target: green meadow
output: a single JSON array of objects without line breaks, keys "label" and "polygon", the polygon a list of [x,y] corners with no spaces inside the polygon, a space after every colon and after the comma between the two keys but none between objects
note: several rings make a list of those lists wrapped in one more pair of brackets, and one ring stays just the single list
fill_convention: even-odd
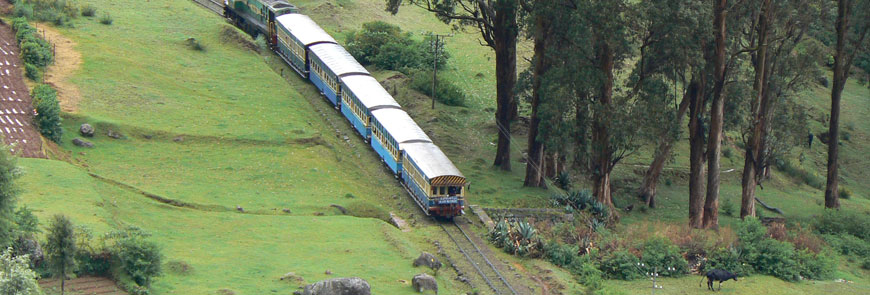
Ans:
[{"label": "green meadow", "polygon": [[[73,28],[56,28],[75,42],[84,62],[71,79],[83,95],[76,112],[64,114],[65,138],[54,160],[22,159],[21,202],[34,209],[44,224],[52,214],[63,213],[98,234],[130,225],[143,227],[162,248],[166,261],[181,261],[193,266],[190,273],[165,272],[152,287],[153,294],[214,294],[225,288],[240,294],[288,294],[304,283],[278,280],[291,271],[308,283],[328,278],[358,276],[369,281],[374,294],[411,294],[410,278],[424,270],[412,268],[411,261],[422,251],[435,252],[434,240],[459,257],[439,228],[421,219],[419,210],[365,144],[309,83],[305,82],[272,55],[261,55],[238,44],[221,42],[221,32],[228,24],[220,17],[188,0],[79,0],[111,14],[115,22],[107,27],[94,18],[77,18]],[[550,191],[521,187],[525,165],[520,161],[526,140],[524,126],[515,127],[512,173],[491,167],[496,131],[493,115],[495,91],[493,53],[481,45],[474,30],[456,32],[419,8],[405,5],[395,17],[384,11],[383,1],[309,0],[294,3],[342,42],[346,33],[371,20],[384,20],[418,36],[429,31],[454,34],[446,40],[452,57],[442,77],[460,85],[469,95],[468,107],[429,106],[428,98],[399,85],[396,98],[451,158],[471,183],[469,202],[486,207],[547,207]],[[844,93],[843,129],[852,134],[841,150],[843,184],[856,194],[842,201],[843,210],[862,212],[870,211],[870,186],[867,182],[870,148],[870,90],[851,80]],[[788,283],[766,275],[724,283],[723,294],[857,294],[870,292],[870,273],[844,258],[837,276],[855,283],[815,282]],[[622,214],[622,226],[654,222],[684,223],[687,215],[688,144],[681,140],[659,186],[659,208]],[[776,170],[758,196],[772,206],[782,208],[788,218],[803,221],[822,212],[823,192]],[[569,273],[541,260],[514,258],[494,249],[496,256],[525,274],[551,278],[567,294],[583,289]],[[640,203],[632,196],[651,152],[645,151],[625,160],[615,173],[617,205]],[[805,170],[824,177],[826,150],[818,138],[812,148],[796,147],[788,158]],[[732,157],[723,159],[723,169],[737,169],[723,174],[722,199],[729,199],[739,208],[741,154],[731,141]],[[812,116],[811,130],[818,135],[825,127],[823,118],[829,107],[830,90],[817,85],[804,95]],[[354,211],[394,212],[415,225],[409,233],[401,231],[377,218],[343,216],[332,204]],[[698,276],[664,280],[658,294],[705,294],[704,288],[695,286]],[[455,279],[455,273],[446,266],[437,276],[442,295],[473,291]],[[79,148],[69,143],[85,121],[97,127],[94,149]],[[608,290],[625,294],[649,293],[647,281],[608,281]],[[185,43],[194,37],[206,50],[192,51]],[[399,73],[372,69],[380,81]],[[737,218],[720,214],[723,226],[735,225]],[[531,45],[522,41],[518,52],[528,57]],[[120,140],[106,136],[108,129],[125,135]],[[154,196],[183,205],[175,206],[154,200]],[[575,177],[575,187],[585,187],[582,177]],[[361,208],[362,204],[375,204],[372,210]]]}]

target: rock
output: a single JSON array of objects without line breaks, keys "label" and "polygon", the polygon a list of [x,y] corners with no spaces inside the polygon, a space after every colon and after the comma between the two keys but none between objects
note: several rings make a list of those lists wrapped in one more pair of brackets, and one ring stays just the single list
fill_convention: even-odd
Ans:
[{"label": "rock", "polygon": [[370,285],[365,280],[355,277],[351,278],[339,278],[323,280],[304,287],[301,293],[303,295],[371,295]]},{"label": "rock", "polygon": [[291,213],[291,210],[288,208],[284,208],[283,207],[282,212],[289,214]]},{"label": "rock", "polygon": [[324,273],[327,275],[331,275],[332,274],[331,270],[326,270]]},{"label": "rock", "polygon": [[178,136],[172,139],[174,140],[172,141],[177,142],[181,142],[185,139],[184,138],[183,136]]},{"label": "rock", "polygon": [[396,227],[404,232],[410,231],[410,230],[406,222],[400,217],[392,212],[389,213],[390,219],[390,223]]},{"label": "rock", "polygon": [[244,212],[244,209],[242,207],[237,205],[236,209],[238,210],[236,211],[243,212]]},{"label": "rock", "polygon": [[123,135],[114,131],[110,129],[107,132],[107,136],[114,139],[119,139],[123,138]]},{"label": "rock", "polygon": [[91,143],[80,138],[76,138],[72,140],[72,143],[77,146],[82,147],[88,148],[92,148],[94,147],[93,143]]},{"label": "rock", "polygon": [[422,252],[420,256],[413,262],[413,267],[417,267],[421,265],[424,265],[436,271],[442,267],[442,263],[432,254],[426,252]]},{"label": "rock", "polygon": [[304,279],[300,276],[297,275],[293,272],[289,272],[285,274],[278,280],[294,283],[303,283]]},{"label": "rock", "polygon": [[412,280],[412,285],[414,289],[421,293],[425,290],[433,290],[437,295],[438,289],[437,282],[434,277],[424,273],[420,274],[414,276]]},{"label": "rock", "polygon": [[83,124],[81,124],[80,129],[81,130],[79,130],[82,136],[89,137],[93,137],[95,131],[94,127],[89,124],[85,123]]}]

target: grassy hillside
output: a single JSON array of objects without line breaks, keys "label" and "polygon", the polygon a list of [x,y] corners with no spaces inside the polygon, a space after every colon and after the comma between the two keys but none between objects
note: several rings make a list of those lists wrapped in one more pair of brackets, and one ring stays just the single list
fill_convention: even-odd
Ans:
[{"label": "grassy hillside", "polygon": [[[35,210],[43,222],[52,214],[62,212],[99,233],[127,225],[137,225],[153,233],[169,261],[184,261],[195,269],[190,274],[166,273],[154,285],[154,294],[213,294],[224,287],[240,294],[291,293],[299,284],[277,280],[287,272],[296,272],[306,283],[337,276],[359,276],[372,283],[374,294],[411,294],[410,278],[423,270],[411,268],[411,261],[421,251],[435,252],[432,240],[448,241],[437,227],[419,225],[404,233],[378,219],[341,216],[331,203],[360,212],[359,203],[379,204],[375,211],[392,211],[413,222],[421,214],[377,159],[337,113],[333,112],[312,86],[299,78],[272,56],[262,56],[235,44],[221,43],[220,32],[227,24],[219,17],[189,1],[86,0],[114,18],[114,25],[106,26],[93,19],[78,19],[74,28],[59,28],[62,34],[75,41],[84,62],[69,80],[78,87],[82,98],[75,113],[65,114],[66,135],[74,135],[82,122],[96,125],[95,149],[75,148],[66,137],[56,158],[69,162],[24,159],[23,202]],[[428,99],[397,84],[397,99],[444,150],[471,182],[469,202],[494,207],[547,207],[547,190],[522,188],[524,165],[520,160],[526,139],[522,124],[514,128],[513,173],[491,168],[496,138],[494,119],[494,59],[491,50],[481,46],[473,29],[446,39],[452,58],[442,76],[459,84],[470,94],[469,107],[428,106]],[[451,28],[419,9],[405,5],[396,17],[383,10],[383,1],[310,0],[295,2],[341,42],[345,33],[371,20],[384,20],[418,35],[430,31],[447,34]],[[844,184],[857,195],[842,203],[845,211],[870,211],[870,184],[866,184],[870,131],[870,91],[850,81],[844,94],[844,128],[853,134],[842,149]],[[687,214],[687,146],[684,140],[675,149],[677,155],[661,180],[659,209],[623,214],[622,226],[658,221],[683,224]],[[787,283],[764,275],[727,283],[723,292],[734,294],[815,294],[833,290],[843,293],[859,293],[870,288],[869,273],[846,263],[837,276],[857,282],[853,285],[825,282]],[[758,194],[770,205],[784,209],[788,218],[802,220],[822,212],[822,192],[775,170],[773,179]],[[540,260],[512,258],[495,249],[499,259],[570,294],[579,288],[570,274]],[[648,163],[649,153],[640,153],[616,170],[616,204],[631,204],[641,169]],[[738,169],[723,175],[722,197],[739,206],[741,154],[723,160],[723,169]],[[812,149],[796,148],[790,158],[795,164],[804,152],[803,169],[824,176],[825,147],[817,140]],[[812,131],[821,133],[830,89],[816,87],[804,97],[813,114]],[[693,276],[665,281],[663,294],[702,294]],[[438,278],[442,294],[459,294],[468,290],[449,269],[440,271]],[[646,281],[611,281],[610,290],[627,294],[648,291]],[[167,205],[146,197],[142,192],[185,203],[185,208]],[[192,37],[205,46],[205,52],[190,50],[184,42]],[[395,77],[395,72],[374,71],[379,80]],[[738,219],[722,215],[721,223],[728,227]],[[109,129],[124,135],[122,140],[105,136]],[[528,55],[529,45],[523,42],[519,51]]]}]

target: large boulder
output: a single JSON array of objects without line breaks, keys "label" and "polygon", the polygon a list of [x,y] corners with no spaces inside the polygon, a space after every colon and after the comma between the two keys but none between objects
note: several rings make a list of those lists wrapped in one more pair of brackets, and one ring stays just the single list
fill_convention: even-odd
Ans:
[{"label": "large boulder", "polygon": [[88,148],[92,148],[94,147],[93,143],[86,141],[80,138],[76,138],[72,140],[72,143],[77,146],[82,147]]},{"label": "large boulder", "polygon": [[323,280],[310,285],[305,286],[301,294],[304,295],[370,295],[371,293],[369,284],[365,280],[355,277],[350,278],[339,278]]},{"label": "large boulder", "polygon": [[414,276],[412,280],[412,285],[415,290],[422,293],[426,290],[431,290],[438,294],[438,288],[436,279],[428,274],[423,273]]},{"label": "large boulder", "polygon": [[417,267],[421,265],[424,265],[436,271],[442,267],[442,263],[433,255],[424,251],[413,263],[413,267]]},{"label": "large boulder", "polygon": [[85,124],[81,124],[80,129],[81,130],[79,130],[82,136],[89,137],[93,137],[95,131],[94,127],[87,123],[83,123]]}]

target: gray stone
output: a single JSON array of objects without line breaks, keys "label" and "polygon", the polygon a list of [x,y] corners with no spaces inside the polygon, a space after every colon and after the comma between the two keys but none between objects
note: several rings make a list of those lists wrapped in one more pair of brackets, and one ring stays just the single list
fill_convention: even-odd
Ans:
[{"label": "gray stone", "polygon": [[361,278],[353,277],[351,278],[341,278],[329,279],[321,281],[308,285],[303,288],[302,295],[371,295],[370,284]]},{"label": "gray stone", "polygon": [[414,276],[412,280],[412,285],[414,289],[421,293],[425,290],[431,290],[438,294],[438,288],[436,279],[428,274],[423,273]]},{"label": "gray stone", "polygon": [[120,139],[124,137],[123,135],[110,129],[107,132],[107,136],[114,139]]},{"label": "gray stone", "polygon": [[80,129],[81,130],[79,130],[82,136],[89,137],[93,137],[95,131],[94,127],[89,124],[85,123],[83,124],[81,124]]},{"label": "gray stone", "polygon": [[92,148],[94,147],[93,143],[86,141],[80,138],[76,138],[72,140],[72,143],[77,146],[82,147],[88,148]]},{"label": "gray stone", "polygon": [[422,252],[420,256],[413,262],[413,267],[417,267],[421,265],[424,265],[436,271],[442,267],[442,263],[432,254],[426,252]]}]

